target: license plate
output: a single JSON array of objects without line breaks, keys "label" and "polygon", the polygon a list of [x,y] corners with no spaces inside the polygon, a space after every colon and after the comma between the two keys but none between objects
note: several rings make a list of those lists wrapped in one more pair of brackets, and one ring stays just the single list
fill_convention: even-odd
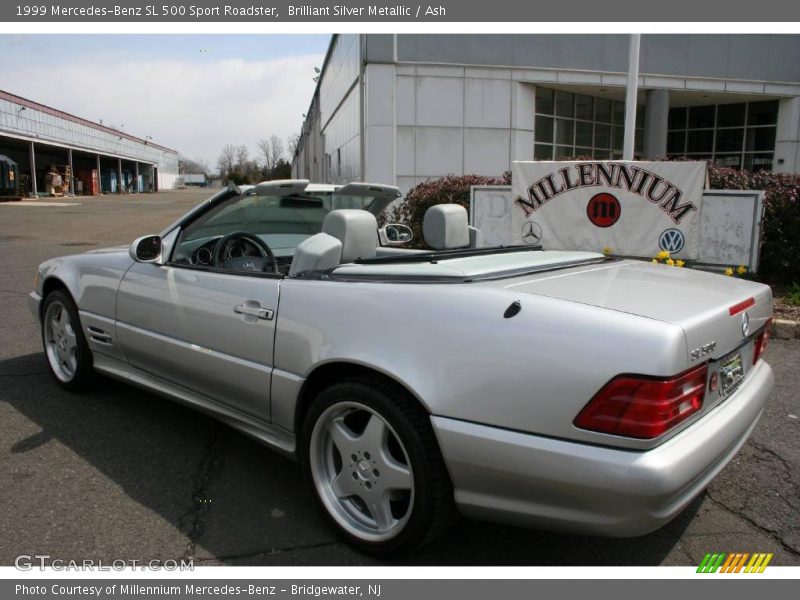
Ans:
[{"label": "license plate", "polygon": [[721,358],[719,371],[720,385],[720,393],[723,398],[726,398],[738,388],[744,377],[744,371],[740,352],[738,350],[722,359]]}]

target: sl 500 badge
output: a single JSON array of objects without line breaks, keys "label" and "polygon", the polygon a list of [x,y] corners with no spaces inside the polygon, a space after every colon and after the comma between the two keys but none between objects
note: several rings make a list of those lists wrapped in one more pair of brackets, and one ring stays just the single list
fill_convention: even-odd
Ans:
[{"label": "sl 500 badge", "polygon": [[713,352],[717,345],[716,341],[712,341],[690,352],[690,360],[696,360]]}]

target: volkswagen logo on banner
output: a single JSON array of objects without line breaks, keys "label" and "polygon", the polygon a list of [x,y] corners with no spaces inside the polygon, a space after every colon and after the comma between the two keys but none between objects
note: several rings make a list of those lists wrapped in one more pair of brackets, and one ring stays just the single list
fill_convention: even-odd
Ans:
[{"label": "volkswagen logo on banner", "polygon": [[672,254],[680,252],[684,248],[685,242],[685,238],[683,232],[675,228],[671,228],[662,232],[659,237],[659,248],[664,251],[668,252]]}]

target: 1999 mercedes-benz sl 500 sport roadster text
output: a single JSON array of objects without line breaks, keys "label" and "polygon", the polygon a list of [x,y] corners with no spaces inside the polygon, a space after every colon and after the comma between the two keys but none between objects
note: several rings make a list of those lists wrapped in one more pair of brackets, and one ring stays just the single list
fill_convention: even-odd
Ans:
[{"label": "1999 mercedes-benz sl 500 sport roadster text", "polygon": [[401,224],[378,228],[375,216],[399,195],[395,187],[366,184],[327,186],[292,180],[224,189],[157,235],[140,238],[129,246],[52,259],[39,266],[30,306],[41,323],[44,348],[52,372],[63,387],[78,391],[96,371],[203,410],[299,460],[310,487],[331,523],[352,543],[369,553],[407,552],[443,532],[460,514],[508,523],[614,536],[637,536],[659,528],[687,506],[737,453],[756,425],[773,384],[772,370],[763,360],[773,302],[768,286],[698,271],[612,258],[589,252],[547,251],[537,247],[483,247],[481,233],[468,225],[467,212],[456,204],[435,205],[426,212],[422,231],[430,250],[403,248],[412,231]]}]

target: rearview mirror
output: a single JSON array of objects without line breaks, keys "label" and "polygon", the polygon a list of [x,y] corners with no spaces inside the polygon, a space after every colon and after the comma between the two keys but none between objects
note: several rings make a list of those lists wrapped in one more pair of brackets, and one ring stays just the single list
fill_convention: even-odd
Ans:
[{"label": "rearview mirror", "polygon": [[406,244],[413,240],[413,232],[411,228],[403,224],[388,224],[379,230],[379,235],[382,245],[391,246],[398,246]]},{"label": "rearview mirror", "polygon": [[129,251],[130,256],[137,262],[150,263],[156,262],[161,258],[162,248],[162,240],[160,236],[156,235],[148,235],[136,239],[131,245]]}]

